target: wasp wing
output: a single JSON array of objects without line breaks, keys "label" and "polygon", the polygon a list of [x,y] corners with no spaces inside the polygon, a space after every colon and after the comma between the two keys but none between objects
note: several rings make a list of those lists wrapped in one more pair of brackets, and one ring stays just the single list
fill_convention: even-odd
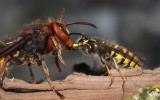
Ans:
[{"label": "wasp wing", "polygon": [[12,53],[16,50],[23,46],[25,44],[34,37],[32,36],[34,35],[30,34],[18,40],[11,44],[0,50],[0,58],[4,57]]}]

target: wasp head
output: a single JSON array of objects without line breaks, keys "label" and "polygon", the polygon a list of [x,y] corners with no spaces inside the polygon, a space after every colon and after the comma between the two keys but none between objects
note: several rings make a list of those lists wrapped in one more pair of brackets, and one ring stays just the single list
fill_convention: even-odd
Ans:
[{"label": "wasp head", "polygon": [[87,55],[91,53],[92,45],[91,47],[90,40],[91,42],[90,38],[89,38],[82,33],[81,34],[82,36],[75,42],[74,42],[72,46],[74,50],[79,50],[83,53],[81,54]]}]

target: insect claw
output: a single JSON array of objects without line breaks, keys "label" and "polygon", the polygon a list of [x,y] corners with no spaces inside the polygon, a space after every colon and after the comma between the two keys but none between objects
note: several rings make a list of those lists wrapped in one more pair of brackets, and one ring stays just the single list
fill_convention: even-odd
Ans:
[{"label": "insect claw", "polygon": [[56,90],[55,89],[55,93],[62,99],[66,98],[63,96],[65,95],[63,95]]},{"label": "insect claw", "polygon": [[124,88],[125,80],[123,80],[122,87],[123,90]]},{"label": "insect claw", "polygon": [[113,79],[111,79],[111,81],[109,85],[109,87],[111,87],[113,82]]}]

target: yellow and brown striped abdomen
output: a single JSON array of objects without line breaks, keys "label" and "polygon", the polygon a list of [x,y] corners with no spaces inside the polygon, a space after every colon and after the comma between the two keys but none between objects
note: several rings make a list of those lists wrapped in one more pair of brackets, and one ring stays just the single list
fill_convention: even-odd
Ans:
[{"label": "yellow and brown striped abdomen", "polygon": [[137,67],[141,67],[142,64],[141,63],[138,59],[133,53],[129,51],[125,48],[121,46],[117,45],[112,45],[112,46],[109,51],[111,51],[109,53],[110,57],[115,59],[117,63],[121,65],[126,68],[130,67],[131,68]]}]

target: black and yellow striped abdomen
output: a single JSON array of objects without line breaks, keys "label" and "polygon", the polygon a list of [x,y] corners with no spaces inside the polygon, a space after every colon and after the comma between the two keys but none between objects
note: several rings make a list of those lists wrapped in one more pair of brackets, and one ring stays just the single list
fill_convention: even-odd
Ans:
[{"label": "black and yellow striped abdomen", "polygon": [[[4,65],[5,57],[1,57],[0,60],[0,71],[4,68],[2,68]],[[0,49],[1,51],[4,47],[5,48],[6,45],[7,44],[2,41],[0,41]]]},{"label": "black and yellow striped abdomen", "polygon": [[121,46],[117,45],[111,45],[111,47],[109,51],[109,55],[110,57],[115,59],[117,63],[121,65],[126,68],[130,67],[131,68],[137,67],[141,67],[142,64],[141,63],[137,57],[131,52],[129,51],[125,48]]}]

